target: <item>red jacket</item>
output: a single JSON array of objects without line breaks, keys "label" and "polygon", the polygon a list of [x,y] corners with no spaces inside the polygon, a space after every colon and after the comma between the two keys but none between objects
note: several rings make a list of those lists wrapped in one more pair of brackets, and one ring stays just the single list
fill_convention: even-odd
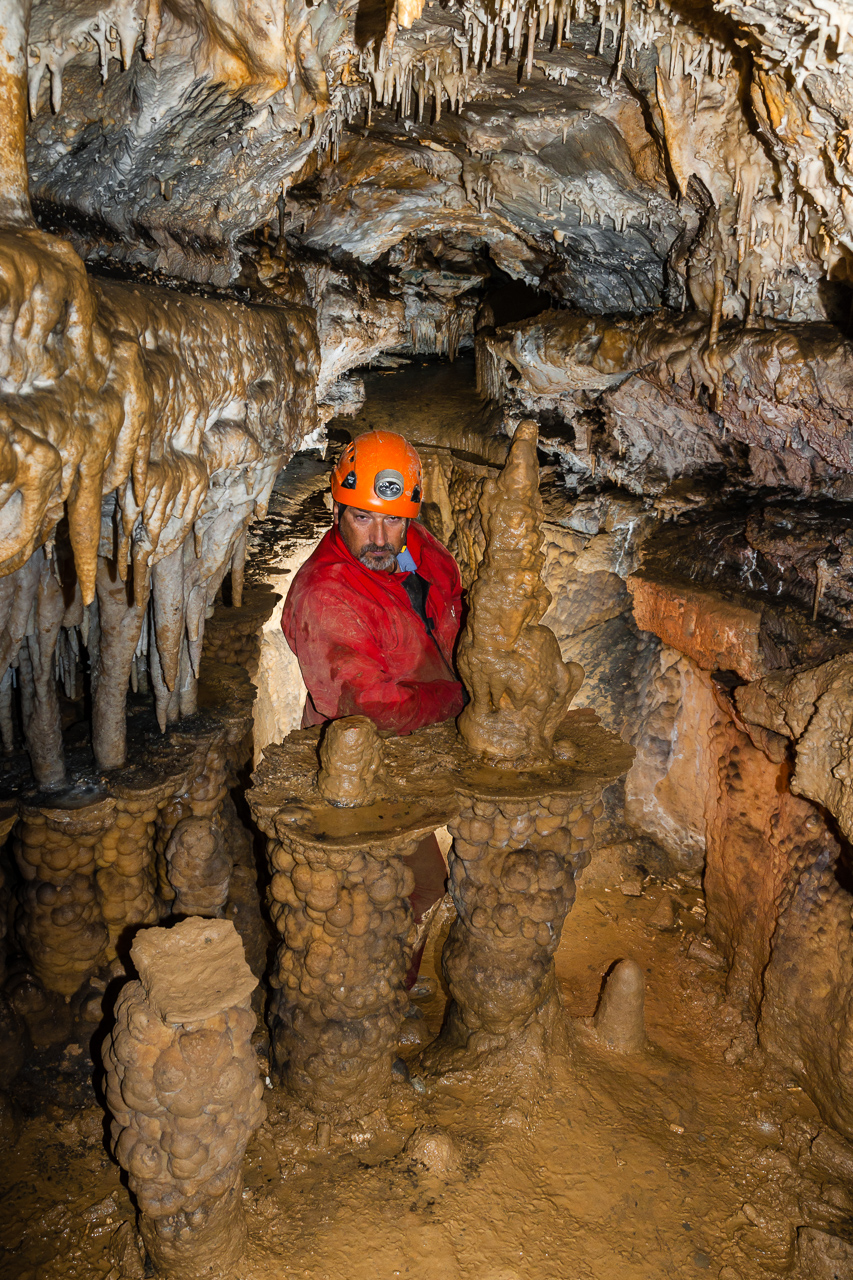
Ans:
[{"label": "red jacket", "polygon": [[430,584],[425,611],[435,624],[431,635],[415,611],[402,584],[406,574],[379,572],[365,567],[351,555],[334,526],[294,577],[285,602],[281,625],[289,645],[297,657],[309,693],[303,715],[303,728],[353,714],[367,715],[380,728],[404,734],[459,714],[463,705],[462,687],[452,670],[452,654],[460,623],[461,585],[458,567],[449,552],[420,525],[411,523],[406,542],[420,573]]}]

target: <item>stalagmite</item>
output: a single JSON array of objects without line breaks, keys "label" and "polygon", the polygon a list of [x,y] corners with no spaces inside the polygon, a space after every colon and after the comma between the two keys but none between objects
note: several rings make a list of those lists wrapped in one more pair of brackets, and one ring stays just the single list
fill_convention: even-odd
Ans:
[{"label": "stalagmite", "polygon": [[24,882],[22,934],[36,974],[47,990],[67,997],[73,995],[85,979],[94,974],[106,957],[109,939],[96,884],[98,843],[104,827],[113,824],[115,800],[98,792],[63,807],[58,804],[22,804],[13,843],[17,864]]},{"label": "stalagmite", "polygon": [[131,951],[140,979],[125,984],[116,1007],[116,1024],[104,1048],[107,1106],[112,1116],[112,1144],[139,1205],[139,1228],[148,1253],[159,1274],[178,1280],[233,1275],[245,1248],[246,1231],[242,1200],[242,1165],[248,1139],[264,1118],[263,1089],[251,1040],[256,1020],[249,1000],[257,982],[246,965],[240,940],[230,922],[192,918],[169,929],[149,929],[139,934]]},{"label": "stalagmite", "polygon": [[320,768],[317,781],[319,794],[333,806],[350,808],[369,804],[379,798],[381,786],[384,781],[382,743],[375,725],[365,716],[351,716],[335,721],[328,726],[320,747]]},{"label": "stalagmite", "polygon": [[[307,1110],[340,1119],[385,1106],[399,1029],[407,1003],[401,984],[409,964],[414,933],[410,896],[415,876],[403,860],[415,852],[422,837],[441,823],[441,797],[425,803],[414,796],[401,806],[397,800],[399,781],[393,767],[395,739],[384,745],[393,754],[382,763],[375,727],[360,716],[332,725],[324,740],[321,769],[317,771],[317,732],[293,736],[278,748],[268,748],[249,800],[260,827],[268,835],[273,920],[282,938],[276,961],[272,1026],[275,1056],[288,1092]],[[367,739],[367,761],[353,787],[353,769],[359,742]],[[292,808],[279,804],[282,780],[299,795]],[[401,738],[402,752],[412,747]]]},{"label": "stalagmite", "polygon": [[533,1070],[544,1065],[548,1054],[562,1045],[565,1032],[552,963],[564,922],[574,900],[574,874],[588,862],[595,816],[603,811],[597,796],[563,794],[551,780],[552,793],[538,800],[508,779],[508,785],[482,785],[465,797],[460,818],[448,823],[454,842],[451,857],[451,890],[458,913],[442,955],[442,968],[452,996],[439,1043],[424,1053],[425,1070],[441,1072],[457,1053],[474,1060],[492,1055],[496,1064],[506,1050],[514,1054],[521,1070]]},{"label": "stalagmite", "polygon": [[227,901],[233,863],[226,850],[224,835],[219,823],[203,818],[189,817],[179,820],[172,832],[164,852],[168,880],[174,894],[171,906],[172,914],[211,917],[222,915]]},{"label": "stalagmite", "polygon": [[[451,817],[450,885],[457,913],[442,954],[442,970],[452,996],[439,1039],[422,1054],[423,1070],[435,1075],[476,1063],[481,1070],[518,1072],[521,1077],[547,1069],[551,1056],[566,1046],[566,1026],[555,980],[553,956],[574,897],[574,874],[588,862],[604,781],[626,767],[631,755],[584,713],[567,714],[568,705],[583,676],[580,667],[564,668],[552,631],[536,625],[547,603],[542,594],[536,428],[530,422],[519,424],[501,477],[484,483],[480,508],[486,547],[471,594],[471,607],[459,646],[459,666],[472,697],[458,721],[460,740],[459,817]],[[511,632],[514,639],[504,649],[503,638]]]},{"label": "stalagmite", "polygon": [[641,1052],[646,1046],[645,1021],[644,1017],[645,977],[639,965],[634,960],[622,960],[615,965],[606,980],[598,1008],[591,1024],[594,1038],[603,1046],[616,1052],[628,1054]]},{"label": "stalagmite", "polygon": [[540,552],[542,508],[538,494],[537,425],[528,420],[517,427],[508,464],[498,481],[489,481],[484,489],[481,510],[487,548],[483,570],[471,594],[469,621],[458,649],[458,667],[472,697],[459,719],[459,731],[472,753],[500,766],[524,768],[549,761],[554,736],[584,676],[578,664],[564,665],[553,632],[538,624],[551,599],[539,576],[544,561]]}]

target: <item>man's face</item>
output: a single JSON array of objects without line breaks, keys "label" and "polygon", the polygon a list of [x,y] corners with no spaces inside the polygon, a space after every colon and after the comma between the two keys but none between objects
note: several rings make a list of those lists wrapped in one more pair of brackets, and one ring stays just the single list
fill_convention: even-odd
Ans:
[{"label": "man's face", "polygon": [[352,555],[361,563],[372,570],[388,572],[397,571],[396,557],[404,545],[409,521],[405,518],[334,503],[334,517],[345,545]]}]

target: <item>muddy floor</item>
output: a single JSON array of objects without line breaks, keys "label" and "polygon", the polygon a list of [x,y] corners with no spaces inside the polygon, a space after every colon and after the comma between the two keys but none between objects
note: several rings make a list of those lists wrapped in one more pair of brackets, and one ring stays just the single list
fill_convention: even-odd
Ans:
[{"label": "muddy floor", "polygon": [[[486,1093],[468,1076],[427,1084],[417,1076],[396,1082],[387,1120],[368,1115],[346,1132],[329,1135],[290,1123],[285,1100],[273,1087],[266,1092],[270,1116],[249,1147],[245,1170],[250,1246],[235,1280],[300,1277],[315,1280],[632,1280],[700,1276],[747,1280],[787,1269],[807,1187],[794,1171],[791,1152],[799,1139],[815,1130],[813,1109],[803,1093],[773,1080],[728,1047],[744,1039],[724,1004],[721,973],[701,944],[702,899],[690,882],[648,883],[633,897],[597,878],[581,887],[558,954],[559,981],[576,1035],[571,1056],[555,1064],[551,1081],[524,1080]],[[15,1091],[22,1132],[0,1168],[0,1275],[6,1280],[84,1280],[145,1275],[122,1224],[134,1222],[131,1200],[104,1146],[104,1119],[83,1050],[71,1049],[20,1076]],[[648,1053],[624,1059],[594,1047],[583,1032],[609,966],[624,956],[637,960],[647,972]],[[459,1166],[450,1174],[432,1173],[402,1152],[409,1134],[424,1125],[441,1128],[452,1140]],[[665,894],[675,901],[679,924],[665,933],[650,921]],[[440,985],[424,1011],[433,1030],[440,1025],[445,997]],[[430,973],[447,924],[434,937],[424,968]]]}]

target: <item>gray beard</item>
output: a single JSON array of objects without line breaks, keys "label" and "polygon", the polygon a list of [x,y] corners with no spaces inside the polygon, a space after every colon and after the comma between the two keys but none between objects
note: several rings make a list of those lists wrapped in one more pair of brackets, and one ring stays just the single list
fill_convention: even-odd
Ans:
[{"label": "gray beard", "polygon": [[[368,543],[361,550],[356,558],[366,567],[376,572],[391,572],[397,570],[397,559],[396,554],[388,544],[381,546],[374,544]],[[385,552],[381,558],[369,553]]]}]

